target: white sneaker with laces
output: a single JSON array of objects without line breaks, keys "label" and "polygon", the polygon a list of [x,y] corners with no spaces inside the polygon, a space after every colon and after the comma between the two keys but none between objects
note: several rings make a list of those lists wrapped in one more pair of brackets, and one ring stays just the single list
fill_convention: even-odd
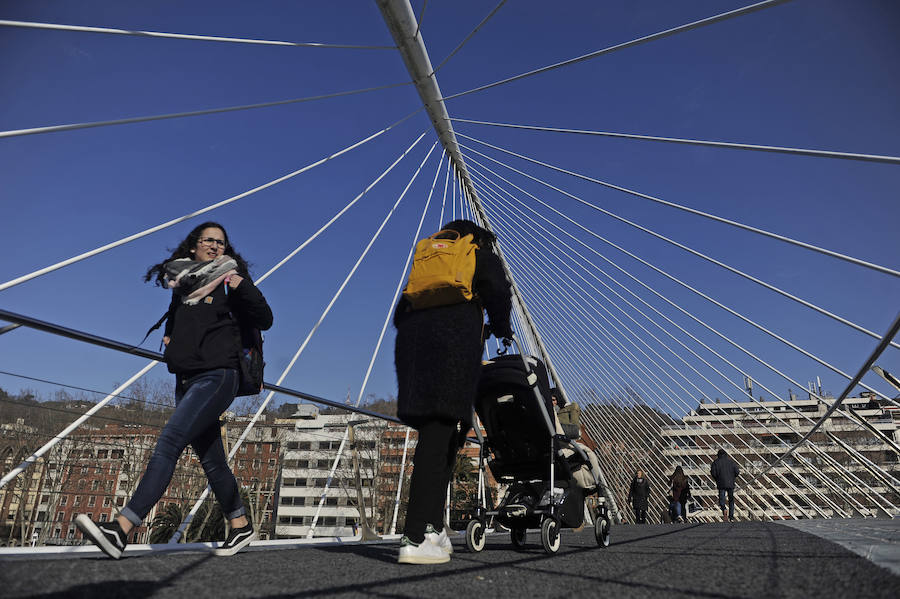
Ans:
[{"label": "white sneaker with laces", "polygon": [[437,533],[432,525],[426,525],[425,537],[426,541],[429,541],[442,549],[448,554],[453,554],[453,547],[451,542],[447,533],[446,527],[439,533]]},{"label": "white sneaker with laces", "polygon": [[445,563],[450,560],[450,555],[443,549],[426,539],[417,545],[412,542],[404,535],[401,540],[401,544],[398,556],[398,563],[413,564],[434,564]]}]

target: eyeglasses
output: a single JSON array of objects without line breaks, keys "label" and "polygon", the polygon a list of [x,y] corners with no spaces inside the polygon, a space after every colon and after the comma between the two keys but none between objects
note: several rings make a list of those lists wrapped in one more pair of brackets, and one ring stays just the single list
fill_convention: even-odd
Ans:
[{"label": "eyeglasses", "polygon": [[209,238],[202,238],[198,240],[198,242],[207,246],[211,246],[215,245],[222,248],[225,248],[227,244],[224,240],[213,238],[207,237]]}]

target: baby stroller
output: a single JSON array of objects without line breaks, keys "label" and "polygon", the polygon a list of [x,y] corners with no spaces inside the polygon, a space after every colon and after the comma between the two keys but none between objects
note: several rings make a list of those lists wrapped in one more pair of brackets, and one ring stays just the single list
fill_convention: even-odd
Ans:
[{"label": "baby stroller", "polygon": [[[592,513],[596,541],[601,548],[609,545],[610,521],[599,481],[590,471],[589,460],[583,449],[565,436],[557,434],[547,372],[542,362],[536,358],[523,356],[517,342],[513,339],[520,353],[499,356],[483,364],[474,408],[486,432],[486,438],[476,425],[475,432],[480,445],[479,462],[478,506],[466,530],[466,543],[469,550],[477,552],[484,549],[488,518],[510,529],[512,544],[519,549],[525,545],[527,529],[539,528],[542,546],[549,555],[560,549],[560,531],[562,527],[578,528],[584,524],[585,497],[594,497]],[[485,487],[485,465],[499,483],[509,485],[496,509],[487,509]],[[575,472],[582,474],[589,472],[589,479],[576,480]]]}]

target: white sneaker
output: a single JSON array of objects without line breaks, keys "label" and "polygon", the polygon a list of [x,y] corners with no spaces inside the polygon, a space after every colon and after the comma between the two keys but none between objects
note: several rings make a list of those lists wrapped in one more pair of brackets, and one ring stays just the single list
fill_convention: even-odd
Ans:
[{"label": "white sneaker", "polygon": [[437,533],[431,524],[426,524],[425,539],[444,550],[448,554],[453,554],[453,547],[451,542],[447,533],[446,527],[439,533]]},{"label": "white sneaker", "polygon": [[404,535],[401,540],[401,544],[398,556],[398,563],[415,564],[434,564],[445,563],[450,560],[450,555],[441,548],[433,543],[426,540],[417,545],[412,542]]}]

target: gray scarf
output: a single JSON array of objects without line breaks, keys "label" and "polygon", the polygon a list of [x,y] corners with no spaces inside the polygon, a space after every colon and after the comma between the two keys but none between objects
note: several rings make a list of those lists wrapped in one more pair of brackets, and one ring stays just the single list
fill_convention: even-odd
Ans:
[{"label": "gray scarf", "polygon": [[181,297],[183,303],[189,305],[197,304],[204,297],[210,293],[229,276],[237,274],[237,263],[231,256],[223,255],[211,261],[198,261],[187,258],[175,259],[165,264],[165,277],[168,287]]}]

